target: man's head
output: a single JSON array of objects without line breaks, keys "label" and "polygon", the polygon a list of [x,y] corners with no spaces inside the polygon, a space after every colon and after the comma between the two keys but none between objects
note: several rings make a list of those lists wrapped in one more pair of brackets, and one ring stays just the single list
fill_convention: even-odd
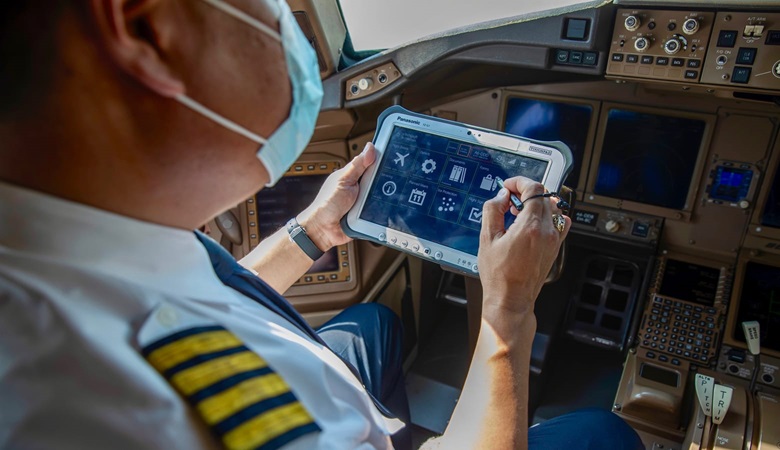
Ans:
[{"label": "man's head", "polygon": [[[176,100],[184,95],[255,134],[268,139],[289,116],[293,97],[282,42],[202,0],[25,0],[0,6],[3,23],[0,57],[14,62],[0,66],[3,106],[0,112],[0,179],[153,222],[190,228],[249,196],[268,181],[268,172],[256,157],[258,144],[204,117]],[[280,31],[276,0],[222,0],[270,29]]]}]

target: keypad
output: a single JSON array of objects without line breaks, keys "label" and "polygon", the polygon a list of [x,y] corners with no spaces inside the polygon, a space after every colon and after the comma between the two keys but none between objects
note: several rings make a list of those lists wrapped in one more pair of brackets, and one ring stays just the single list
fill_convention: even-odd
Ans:
[{"label": "keypad", "polygon": [[640,345],[648,350],[654,355],[659,354],[659,361],[667,361],[669,356],[673,361],[682,358],[701,364],[707,364],[711,358],[715,356],[715,349],[718,339],[718,313],[715,308],[705,307],[687,302],[669,299],[661,297],[655,297],[646,311],[640,333]]}]

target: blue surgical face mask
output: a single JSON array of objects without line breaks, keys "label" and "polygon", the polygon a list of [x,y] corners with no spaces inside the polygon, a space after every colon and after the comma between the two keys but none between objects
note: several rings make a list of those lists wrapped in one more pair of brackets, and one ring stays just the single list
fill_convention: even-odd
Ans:
[{"label": "blue surgical face mask", "polygon": [[269,0],[270,7],[275,7],[280,26],[280,33],[261,22],[221,0],[201,0],[208,4],[281,42],[284,49],[293,98],[289,117],[282,124],[268,139],[264,138],[231,121],[185,95],[180,95],[175,98],[184,105],[232,131],[244,136],[260,145],[257,155],[269,174],[270,179],[267,186],[273,186],[304,151],[312,136],[321,104],[323,92],[316,54],[296,22],[285,0]]}]

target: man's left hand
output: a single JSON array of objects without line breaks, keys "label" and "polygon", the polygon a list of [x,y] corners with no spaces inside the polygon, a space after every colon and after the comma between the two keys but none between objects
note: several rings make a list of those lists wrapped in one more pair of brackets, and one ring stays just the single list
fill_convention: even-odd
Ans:
[{"label": "man's left hand", "polygon": [[376,150],[370,141],[365,147],[362,153],[341,169],[331,174],[326,180],[313,203],[297,216],[299,224],[305,229],[307,234],[321,251],[326,251],[335,246],[345,244],[351,240],[342,230],[340,222],[356,202],[359,192],[359,180],[367,168],[373,164],[376,158]]}]

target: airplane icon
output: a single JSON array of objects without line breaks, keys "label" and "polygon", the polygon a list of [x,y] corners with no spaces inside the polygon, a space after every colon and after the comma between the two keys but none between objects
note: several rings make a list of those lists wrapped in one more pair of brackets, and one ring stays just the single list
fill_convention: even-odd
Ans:
[{"label": "airplane icon", "polygon": [[397,164],[401,163],[399,164],[403,167],[405,163],[405,158],[409,156],[409,153],[403,155],[397,152],[396,153],[396,158],[394,159],[394,163]]}]

